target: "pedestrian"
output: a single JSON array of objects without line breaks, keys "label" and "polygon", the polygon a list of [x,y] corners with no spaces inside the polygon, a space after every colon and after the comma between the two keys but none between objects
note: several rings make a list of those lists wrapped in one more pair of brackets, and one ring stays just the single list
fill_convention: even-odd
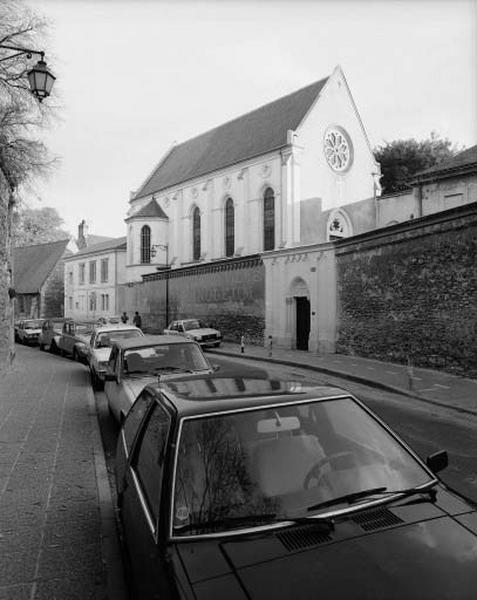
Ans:
[{"label": "pedestrian", "polygon": [[124,311],[121,316],[121,320],[123,324],[127,324],[129,318],[125,311]]},{"label": "pedestrian", "polygon": [[140,329],[142,328],[142,320],[140,315],[139,315],[138,311],[136,311],[133,320],[133,324]]}]

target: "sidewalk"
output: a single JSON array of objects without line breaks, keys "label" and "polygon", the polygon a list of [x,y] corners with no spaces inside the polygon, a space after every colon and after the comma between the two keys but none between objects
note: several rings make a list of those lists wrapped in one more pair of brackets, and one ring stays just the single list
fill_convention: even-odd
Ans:
[{"label": "sidewalk", "polygon": [[0,600],[63,600],[76,599],[113,600],[125,598],[120,565],[120,556],[111,498],[93,397],[86,368],[72,361],[41,352],[36,348],[16,347],[17,354],[14,371],[0,380]]},{"label": "sidewalk", "polygon": [[412,397],[428,403],[453,409],[463,413],[477,415],[477,380],[454,376],[440,371],[418,368],[412,368],[412,377],[410,378],[407,366],[351,356],[335,354],[318,354],[304,351],[274,348],[270,358],[268,348],[256,346],[245,346],[243,355],[239,344],[225,343],[218,349],[212,349],[207,352],[267,362],[308,369]]}]

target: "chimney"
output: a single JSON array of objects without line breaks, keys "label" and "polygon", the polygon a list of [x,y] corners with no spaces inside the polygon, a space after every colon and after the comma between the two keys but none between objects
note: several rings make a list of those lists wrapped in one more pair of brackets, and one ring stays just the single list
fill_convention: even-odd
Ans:
[{"label": "chimney", "polygon": [[87,247],[88,226],[87,225],[85,220],[83,219],[79,225],[78,228],[78,236],[77,245],[79,250],[81,250]]}]

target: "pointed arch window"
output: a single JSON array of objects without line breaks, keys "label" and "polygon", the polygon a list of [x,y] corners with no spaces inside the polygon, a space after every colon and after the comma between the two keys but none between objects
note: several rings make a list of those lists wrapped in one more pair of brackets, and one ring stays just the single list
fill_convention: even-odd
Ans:
[{"label": "pointed arch window", "polygon": [[264,237],[263,248],[265,250],[273,250],[275,247],[275,201],[273,189],[269,187],[264,191],[263,212],[263,233]]},{"label": "pointed arch window", "polygon": [[234,207],[234,203],[232,198],[228,198],[225,204],[225,255],[229,257],[233,256],[235,251],[235,230]]},{"label": "pointed arch window", "polygon": [[151,230],[148,225],[144,225],[141,229],[141,263],[151,263]]},{"label": "pointed arch window", "polygon": [[195,207],[193,211],[192,218],[193,247],[193,260],[197,261],[200,260],[201,252],[201,217],[199,208]]}]

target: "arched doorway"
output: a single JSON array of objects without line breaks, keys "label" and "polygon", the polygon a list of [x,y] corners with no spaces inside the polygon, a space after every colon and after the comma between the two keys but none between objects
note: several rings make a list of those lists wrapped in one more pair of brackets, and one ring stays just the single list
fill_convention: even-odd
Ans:
[{"label": "arched doorway", "polygon": [[300,278],[296,278],[292,283],[290,290],[290,295],[294,301],[292,305],[293,314],[291,319],[295,322],[294,333],[294,347],[299,350],[308,350],[310,330],[311,315],[310,306],[310,296],[308,287],[304,280]]}]

